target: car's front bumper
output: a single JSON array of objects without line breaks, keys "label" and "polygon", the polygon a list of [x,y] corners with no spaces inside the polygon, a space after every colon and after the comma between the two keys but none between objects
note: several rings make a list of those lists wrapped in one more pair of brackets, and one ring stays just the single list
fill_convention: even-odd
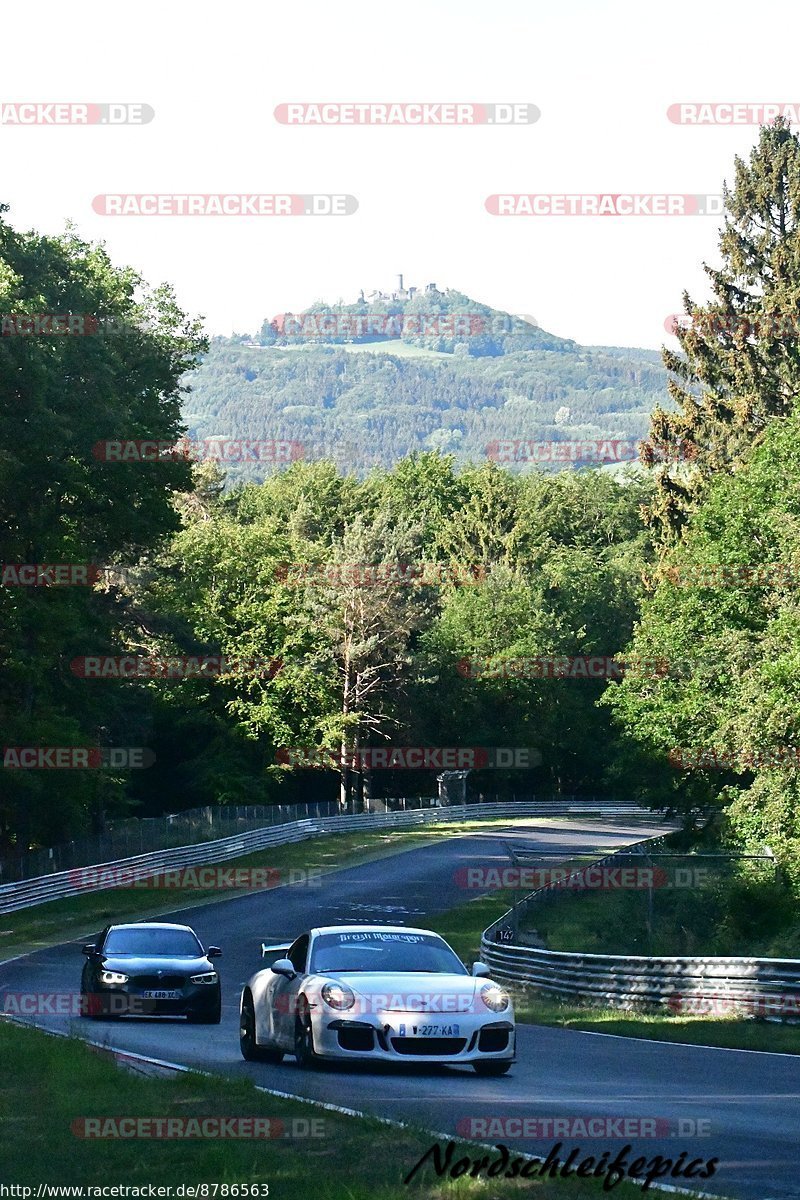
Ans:
[{"label": "car's front bumper", "polygon": [[102,986],[85,998],[86,1007],[90,1015],[132,1015],[136,1016],[212,1014],[220,1004],[221,990],[219,985],[188,984],[178,989],[171,989],[179,992],[178,996],[166,999],[155,999],[142,994],[147,990],[131,984]]},{"label": "car's front bumper", "polygon": [[513,1061],[515,1053],[515,1028],[513,1019],[505,1014],[486,1016],[460,1012],[450,1015],[392,1011],[376,1015],[347,1018],[346,1014],[337,1016],[328,1011],[319,1011],[312,1016],[315,1052],[322,1057],[394,1062],[471,1064],[475,1062]]}]

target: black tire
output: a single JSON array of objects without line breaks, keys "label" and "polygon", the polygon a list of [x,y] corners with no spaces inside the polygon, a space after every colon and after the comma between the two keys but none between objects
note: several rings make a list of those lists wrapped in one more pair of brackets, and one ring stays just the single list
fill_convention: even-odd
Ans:
[{"label": "black tire", "polygon": [[501,1076],[506,1074],[509,1070],[512,1064],[510,1061],[488,1061],[484,1062],[474,1062],[472,1065],[477,1075],[484,1076]]},{"label": "black tire", "polygon": [[267,1062],[276,1065],[283,1061],[284,1052],[280,1050],[258,1045],[255,1039],[255,1012],[251,993],[247,992],[243,998],[240,1022],[240,1048],[243,1058],[247,1061],[254,1061]]},{"label": "black tire", "polygon": [[294,1052],[298,1065],[302,1068],[307,1069],[316,1067],[319,1063],[319,1058],[314,1049],[313,1040],[313,1031],[310,1013],[306,1004],[301,1000],[298,1006],[298,1011],[295,1023]]}]

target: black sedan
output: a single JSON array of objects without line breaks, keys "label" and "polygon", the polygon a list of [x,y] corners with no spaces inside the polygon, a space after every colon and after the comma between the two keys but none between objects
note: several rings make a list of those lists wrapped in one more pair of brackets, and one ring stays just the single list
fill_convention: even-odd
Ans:
[{"label": "black sedan", "polygon": [[95,1018],[126,1015],[185,1015],[191,1023],[218,1024],[221,1017],[221,988],[219,976],[210,960],[221,955],[220,947],[204,949],[193,930],[187,925],[148,923],[110,925],[102,932],[95,943],[82,946],[87,959],[81,977],[81,1015]]}]

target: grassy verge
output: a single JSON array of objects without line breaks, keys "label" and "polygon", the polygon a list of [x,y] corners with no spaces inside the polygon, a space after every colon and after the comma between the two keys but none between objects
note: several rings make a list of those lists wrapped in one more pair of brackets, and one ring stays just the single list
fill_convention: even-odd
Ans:
[{"label": "grassy verge", "polygon": [[650,899],[646,888],[608,890],[567,894],[529,914],[528,922],[549,947],[556,950],[660,956],[693,956],[736,955],[764,957],[796,957],[800,951],[800,923],[796,900],[787,884],[776,883],[770,874],[719,872],[706,868],[702,857],[686,855],[678,869],[687,879],[697,871],[698,881],[684,887],[663,875],[666,885],[653,888]]},{"label": "grassy verge", "polygon": [[770,857],[736,857],[737,846],[721,840],[717,823],[710,823],[701,828],[688,828],[668,833],[649,860],[622,852],[616,862],[620,867],[653,868],[653,886],[621,886],[571,891],[551,903],[538,905],[523,920],[523,928],[535,933],[542,943],[555,950],[659,956],[752,956],[774,958],[800,956],[800,919],[795,892]]},{"label": "grassy verge", "polygon": [[752,1018],[720,1017],[688,1017],[654,1014],[630,1014],[618,1010],[586,1007],[562,1002],[526,989],[515,992],[515,1007],[518,1021],[601,1033],[694,1045],[795,1054],[800,1053],[800,1031],[796,1025],[780,1025]]},{"label": "grassy verge", "polygon": [[[145,888],[136,887],[89,893],[68,899],[54,901],[0,916],[0,960],[95,932],[112,920],[153,918],[163,914],[246,893],[242,890]],[[225,867],[246,868],[275,868],[282,873],[296,869],[329,871],[352,866],[429,843],[440,837],[456,835],[508,823],[506,819],[438,824],[430,827],[326,835],[254,853],[220,864]]]},{"label": "grassy verge", "polygon": [[[270,1200],[307,1200],[310,1189],[317,1200],[399,1200],[410,1195],[431,1200],[535,1196],[536,1200],[587,1200],[601,1193],[599,1180],[442,1180],[428,1167],[419,1171],[408,1187],[401,1182],[435,1140],[423,1130],[392,1128],[371,1119],[349,1117],[261,1093],[247,1080],[235,1081],[187,1072],[172,1078],[147,1078],[119,1070],[115,1064],[76,1040],[57,1038],[0,1020],[0,1060],[4,1063],[0,1103],[0,1179],[7,1184],[36,1187],[40,1183],[89,1186],[95,1185],[268,1184]],[[157,1118],[216,1118],[267,1118],[276,1136],[268,1139],[192,1138],[80,1137],[86,1119]],[[619,1200],[642,1196],[641,1187],[626,1182],[613,1189]],[[453,1160],[464,1154],[479,1159],[485,1151],[460,1142]]]},{"label": "grassy verge", "polygon": [[[694,1017],[666,1014],[626,1013],[618,1010],[564,1003],[531,989],[515,988],[514,995],[516,1017],[521,1022],[679,1043],[800,1054],[800,1030],[797,1026],[783,1025],[751,1018],[721,1017]],[[479,957],[481,931],[508,910],[513,900],[512,894],[499,892],[477,898],[463,905],[432,917],[428,923],[452,944],[457,953],[468,965]],[[567,897],[566,905],[575,902]]]}]

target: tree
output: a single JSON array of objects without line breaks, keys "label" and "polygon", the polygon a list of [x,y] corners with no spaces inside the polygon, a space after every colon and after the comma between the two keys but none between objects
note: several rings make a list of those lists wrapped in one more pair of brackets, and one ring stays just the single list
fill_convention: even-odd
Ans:
[{"label": "tree", "polygon": [[710,483],[681,540],[670,551],[658,572],[654,592],[645,602],[630,650],[637,655],[662,657],[673,667],[665,679],[626,679],[606,696],[623,735],[620,758],[639,793],[669,800],[679,810],[706,802],[717,807],[736,838],[757,850],[768,842],[800,891],[800,607],[797,584],[800,574],[800,503],[795,482],[800,471],[800,413],[770,423],[748,461],[733,475],[725,474]]},{"label": "tree", "polygon": [[769,421],[791,413],[800,388],[800,344],[797,337],[800,307],[800,139],[780,117],[763,128],[747,162],[736,157],[734,187],[724,189],[726,215],[719,242],[722,264],[718,269],[705,265],[714,298],[705,305],[696,304],[684,293],[684,309],[690,325],[675,329],[683,354],[664,349],[663,362],[672,375],[668,389],[678,411],[655,410],[641,459],[656,468],[657,491],[649,517],[667,543],[681,533],[710,480],[721,472],[734,472],[762,436]]},{"label": "tree", "polygon": [[[122,564],[135,559],[180,525],[171,498],[190,483],[190,466],[179,458],[134,463],[104,461],[93,449],[107,440],[152,440],[172,445],[183,433],[180,410],[184,374],[205,347],[197,323],[182,314],[169,287],[149,289],[132,269],[114,267],[103,247],[83,242],[70,230],[60,238],[17,232],[0,216],[0,313],[5,317],[0,345],[0,560],[4,564]],[[110,694],[74,676],[68,666],[73,655],[113,648],[118,611],[111,594],[87,588],[0,587],[0,717],[6,745],[95,745],[135,725],[130,694]],[[101,826],[107,810],[124,806],[124,780],[99,772],[64,772],[57,789],[47,772],[4,771],[0,823],[6,843],[22,846],[40,838],[55,839],[90,822]],[[20,315],[72,314],[80,319],[70,333],[23,334]]]},{"label": "tree", "polygon": [[354,800],[352,778],[361,774],[358,755],[367,742],[379,736],[387,740],[401,724],[397,718],[398,701],[405,688],[410,673],[412,640],[429,619],[432,602],[431,588],[402,577],[403,568],[419,566],[419,529],[407,518],[396,521],[383,511],[370,520],[358,516],[334,547],[330,563],[330,582],[313,576],[306,592],[308,609],[335,662],[339,683],[340,707],[336,718],[328,723],[326,741],[337,738],[341,779],[340,804],[343,811]]}]

